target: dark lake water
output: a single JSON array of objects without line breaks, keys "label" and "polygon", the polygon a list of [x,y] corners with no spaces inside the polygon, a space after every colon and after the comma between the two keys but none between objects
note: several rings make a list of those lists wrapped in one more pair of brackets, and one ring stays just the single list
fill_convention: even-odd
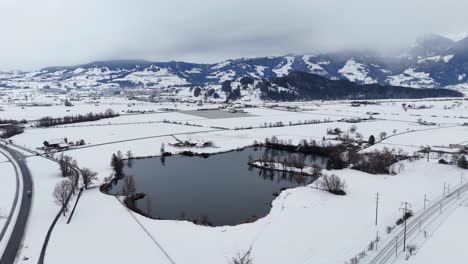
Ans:
[{"label": "dark lake water", "polygon": [[[326,158],[312,155],[303,156],[299,154],[265,148],[247,148],[242,150],[212,155],[207,158],[176,155],[165,158],[163,163],[160,157],[133,160],[131,167],[126,166],[124,170],[125,175],[133,175],[136,183],[136,191],[146,193],[146,197],[136,202],[138,208],[156,219],[183,219],[196,220],[207,219],[214,226],[231,225],[236,225],[252,217],[263,217],[269,213],[271,201],[275,198],[274,193],[279,193],[281,189],[301,186],[311,183],[314,179],[310,177],[301,177],[296,174],[265,170],[248,167],[249,156],[258,159],[266,154],[276,159],[282,160],[290,156],[303,157],[307,165],[317,164],[325,168]],[[113,194],[122,194],[123,181],[119,181],[109,192]]]}]

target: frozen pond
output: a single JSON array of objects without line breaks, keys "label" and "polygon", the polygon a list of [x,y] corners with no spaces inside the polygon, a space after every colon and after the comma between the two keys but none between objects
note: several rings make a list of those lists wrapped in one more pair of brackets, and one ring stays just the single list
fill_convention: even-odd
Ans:
[{"label": "frozen pond", "polygon": [[[200,221],[203,219],[216,226],[227,225],[237,225],[247,220],[267,215],[270,210],[270,203],[282,189],[305,185],[315,180],[311,177],[300,176],[296,174],[265,170],[249,167],[248,163],[249,157],[258,159],[266,155],[278,160],[294,156],[298,157],[299,154],[264,148],[246,148],[244,150],[212,155],[207,158],[176,155],[164,158],[157,157],[133,160],[133,167],[125,167],[124,175],[133,175],[136,183],[136,191],[146,193],[146,197],[136,202],[137,208],[157,219],[187,219]],[[326,161],[324,157],[308,155],[304,156],[306,165],[316,164],[325,167]],[[114,194],[122,192],[123,181],[119,181],[109,192]]]}]

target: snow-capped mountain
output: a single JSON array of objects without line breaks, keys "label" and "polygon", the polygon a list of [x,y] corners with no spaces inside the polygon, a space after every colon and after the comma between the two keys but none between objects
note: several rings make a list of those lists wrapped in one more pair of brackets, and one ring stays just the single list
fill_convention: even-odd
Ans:
[{"label": "snow-capped mountain", "polygon": [[402,86],[417,88],[433,88],[466,86],[468,82],[468,37],[458,41],[435,35],[429,35],[418,39],[414,45],[399,56],[390,57],[377,55],[366,52],[342,52],[312,55],[313,54],[270,57],[244,58],[225,61],[213,64],[205,64],[181,62],[152,62],[141,60],[109,61],[97,62],[82,65],[66,67],[52,67],[33,72],[0,72],[0,87],[39,88],[73,89],[100,88],[130,88],[134,87],[159,88],[174,86],[182,86],[218,84],[227,80],[238,80],[243,77],[249,77],[257,79],[282,77],[296,71],[311,73],[333,80],[343,79],[362,84],[376,84]]}]

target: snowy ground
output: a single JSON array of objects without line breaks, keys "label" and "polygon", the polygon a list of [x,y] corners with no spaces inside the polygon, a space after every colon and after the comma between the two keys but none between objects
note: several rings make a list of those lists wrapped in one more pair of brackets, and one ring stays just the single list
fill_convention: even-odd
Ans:
[{"label": "snowy ground", "polygon": [[[5,225],[11,209],[13,204],[16,188],[16,176],[15,171],[13,166],[6,158],[0,149],[0,182],[1,180],[0,189],[0,232],[2,231]],[[3,243],[0,243],[0,252],[4,251],[3,250],[2,246],[4,246]],[[6,233],[7,237],[10,235]],[[14,218],[12,221],[14,222]]]},{"label": "snowy ground", "polygon": [[52,195],[56,183],[63,179],[60,175],[57,163],[38,157],[31,157],[26,159],[28,167],[33,178],[34,186],[34,193],[32,196],[33,199],[26,232],[23,243],[23,247],[18,258],[18,263],[37,263],[38,257],[48,229],[59,209],[58,205],[54,203]]},{"label": "snowy ground", "polygon": [[[171,263],[171,259],[176,263],[228,263],[231,257],[251,247],[255,263],[342,263],[362,251],[375,236],[377,230],[382,233],[401,216],[399,209],[401,201],[411,202],[415,211],[422,209],[424,194],[433,201],[442,194],[444,184],[459,185],[462,176],[468,180],[468,171],[462,171],[454,166],[437,164],[437,156],[432,156],[430,161],[402,162],[396,165],[400,173],[394,176],[372,175],[348,169],[325,173],[334,173],[346,180],[348,196],[336,196],[310,187],[301,187],[284,191],[274,201],[270,214],[254,223],[230,227],[205,227],[182,221],[164,221],[152,220],[130,212],[114,197],[101,194],[97,188],[84,192],[71,223],[66,225],[66,218],[61,218],[52,236],[46,257],[46,263],[91,263]],[[197,141],[212,140],[216,147],[194,150],[201,152],[217,152],[245,146],[272,136],[297,144],[302,139],[321,141],[324,137],[328,141],[336,136],[326,134],[328,129],[339,128],[354,138],[359,132],[365,140],[372,134],[379,140],[380,133],[385,132],[388,138],[365,151],[389,147],[412,153],[427,145],[434,147],[468,142],[468,126],[460,126],[468,120],[468,101],[383,100],[377,105],[351,107],[350,102],[306,102],[281,104],[272,110],[261,105],[257,108],[245,108],[250,116],[211,119],[180,112],[161,112],[160,108],[196,109],[195,105],[142,103],[129,107],[130,101],[122,98],[103,98],[98,106],[81,102],[70,108],[59,106],[27,108],[4,102],[0,118],[36,119],[46,115],[61,116],[72,113],[100,112],[108,108],[121,112],[129,109],[156,110],[157,113],[121,116],[116,118],[44,129],[27,128],[25,132],[12,138],[15,143],[34,149],[47,140],[66,137],[73,141],[84,139],[89,145],[65,152],[76,159],[80,167],[88,167],[98,172],[100,181],[111,174],[109,164],[112,153],[130,150],[137,156],[159,155],[161,145],[165,143],[166,151],[176,152],[184,150],[168,146],[177,139]],[[39,157],[32,157],[27,159],[34,181],[34,200],[23,249],[20,255],[20,263],[35,263],[48,227],[60,208],[53,202],[52,192],[56,183],[61,180],[57,164]],[[267,128],[259,127],[280,122],[286,125],[309,120],[332,121],[327,123]],[[381,193],[379,225],[374,227],[375,192]],[[377,119],[355,124],[338,121],[343,118],[355,117],[366,118],[371,115]],[[427,105],[428,109],[403,109],[402,103],[416,107]],[[299,112],[286,111],[284,106],[300,106]],[[194,124],[199,126],[162,123],[163,120]],[[419,119],[437,124],[433,126],[424,126],[417,123]],[[248,130],[233,130],[238,127],[256,127]],[[212,129],[212,126],[227,128],[232,130]],[[77,253],[84,243],[87,249]],[[424,249],[419,252],[423,259]]]},{"label": "snowy ground", "polygon": [[[401,201],[410,201],[416,211],[422,208],[424,193],[432,200],[441,195],[444,182],[456,185],[459,181],[460,170],[430,162],[418,161],[413,163],[403,163],[402,173],[397,176],[376,176],[350,170],[332,171],[346,180],[348,195],[343,197],[334,195],[311,188],[303,187],[283,192],[273,203],[273,208],[268,216],[254,223],[231,227],[204,227],[181,221],[156,221],[135,215],[149,233],[168,253],[176,263],[191,263],[195,260],[211,263],[225,263],[238,252],[253,247],[253,257],[257,263],[341,263],[363,249],[371,240],[378,229],[382,234],[386,226],[391,225],[400,217],[399,207]],[[95,189],[84,193],[73,221],[69,226],[61,222],[55,231],[46,260],[50,263],[60,263],[63,257],[73,253],[82,241],[90,237],[96,237],[87,244],[91,248],[85,255],[72,259],[70,263],[89,263],[101,259],[113,263],[128,263],[129,259],[144,262],[156,259],[162,262],[168,260],[161,253],[158,247],[114,197],[101,194]],[[382,195],[379,224],[378,228],[374,228],[374,196],[377,191]],[[131,248],[119,239],[131,240]],[[101,255],[100,253],[109,251],[114,253]]]}]

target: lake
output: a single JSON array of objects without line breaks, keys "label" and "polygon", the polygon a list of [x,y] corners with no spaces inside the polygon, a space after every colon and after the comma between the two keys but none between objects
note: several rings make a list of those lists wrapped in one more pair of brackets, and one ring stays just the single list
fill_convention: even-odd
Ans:
[{"label": "lake", "polygon": [[[307,165],[319,165],[324,168],[328,158],[319,156],[298,154],[266,148],[258,148],[251,147],[241,150],[212,155],[206,158],[196,156],[192,157],[175,155],[163,158],[155,157],[132,160],[132,166],[124,168],[124,174],[134,176],[137,192],[146,194],[145,198],[136,201],[137,208],[148,214],[155,219],[166,219],[179,220],[184,219],[208,222],[213,226],[236,225],[248,220],[263,217],[269,213],[272,201],[282,189],[306,185],[312,183],[315,178],[300,176],[296,174],[252,168],[248,164],[249,158],[259,159],[267,155],[272,158],[282,160],[287,157],[302,157]],[[123,181],[119,181],[110,190],[110,194],[122,194]]]}]

